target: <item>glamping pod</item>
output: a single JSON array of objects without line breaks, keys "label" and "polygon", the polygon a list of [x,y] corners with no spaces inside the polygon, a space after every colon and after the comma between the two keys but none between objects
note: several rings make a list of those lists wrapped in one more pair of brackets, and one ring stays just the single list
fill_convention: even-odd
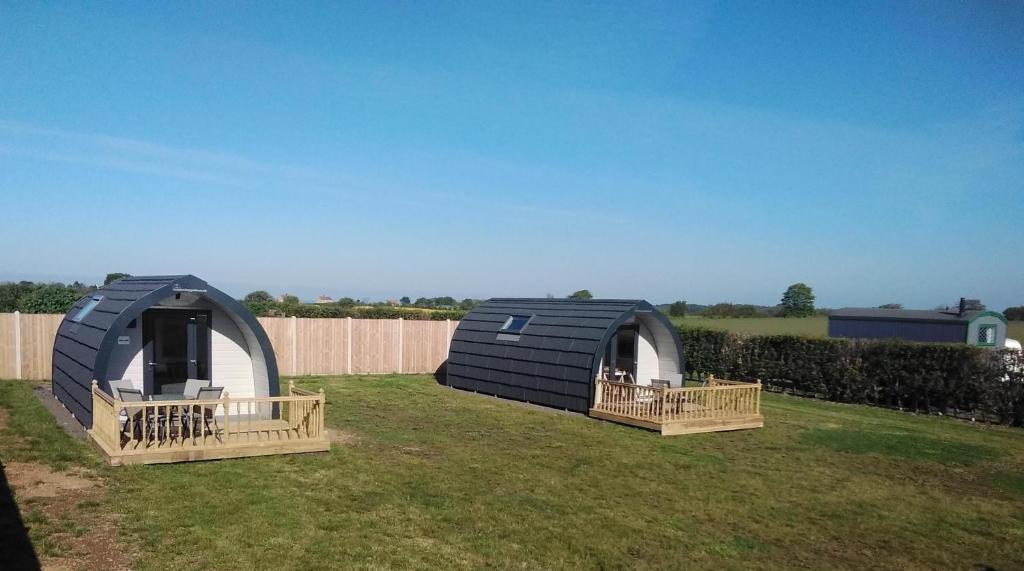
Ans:
[{"label": "glamping pod", "polygon": [[505,299],[490,299],[465,316],[452,336],[447,367],[447,385],[458,388],[587,414],[595,403],[596,379],[608,379],[643,387],[652,385],[653,380],[674,379],[680,384],[684,367],[684,352],[676,331],[667,318],[646,301],[633,300]]},{"label": "glamping pod", "polygon": [[107,395],[114,395],[110,381],[121,381],[119,387],[138,389],[147,400],[155,400],[153,395],[182,395],[187,379],[206,380],[232,398],[275,397],[280,394],[277,363],[271,343],[257,319],[239,302],[193,275],[127,277],[109,284],[76,302],[59,326],[53,349],[52,389],[56,398],[87,428],[93,425],[94,384]]}]

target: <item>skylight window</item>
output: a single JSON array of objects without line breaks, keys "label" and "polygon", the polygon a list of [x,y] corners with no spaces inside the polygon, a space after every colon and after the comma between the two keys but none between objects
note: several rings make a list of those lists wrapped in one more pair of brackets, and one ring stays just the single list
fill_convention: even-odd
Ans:
[{"label": "skylight window", "polygon": [[522,332],[533,316],[527,316],[511,315],[501,328],[500,333],[514,334],[518,334]]},{"label": "skylight window", "polygon": [[104,299],[102,295],[92,297],[73,317],[72,321],[79,323]]}]

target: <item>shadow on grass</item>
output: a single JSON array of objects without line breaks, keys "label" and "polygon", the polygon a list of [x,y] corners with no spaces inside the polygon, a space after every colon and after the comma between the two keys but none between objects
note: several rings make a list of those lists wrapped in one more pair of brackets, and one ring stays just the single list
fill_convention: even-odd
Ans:
[{"label": "shadow on grass", "polygon": [[433,375],[436,382],[441,385],[447,386],[447,359],[441,363],[441,364],[436,370]]},{"label": "shadow on grass", "polygon": [[12,569],[39,570],[40,565],[12,492],[8,483],[4,469],[0,465],[0,558],[3,568]]}]

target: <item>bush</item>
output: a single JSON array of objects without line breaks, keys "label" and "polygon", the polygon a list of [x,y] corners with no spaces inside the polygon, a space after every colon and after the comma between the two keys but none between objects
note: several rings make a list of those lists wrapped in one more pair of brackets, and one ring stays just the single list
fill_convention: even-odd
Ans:
[{"label": "bush", "polygon": [[729,332],[682,326],[679,330],[686,354],[686,371],[701,378],[710,374],[724,378],[751,381],[760,378],[766,389],[829,400],[974,417],[1020,426],[1024,424],[1024,361],[1020,353],[1012,351],[995,352],[966,345],[915,343],[896,340],[860,340],[813,338],[790,335],[745,336]]},{"label": "bush", "polygon": [[254,315],[268,317],[339,318],[350,317],[360,319],[393,319],[400,318],[408,320],[461,320],[466,312],[457,310],[439,311],[433,311],[387,306],[357,307],[341,306],[334,304],[291,304],[261,301],[241,301]]},{"label": "bush", "polygon": [[1009,320],[1024,321],[1024,306],[1016,306],[1007,308],[1004,312],[1005,317]]},{"label": "bush", "polygon": [[20,299],[18,309],[23,313],[39,313],[64,314],[68,312],[73,304],[82,296],[73,290],[61,285],[47,285],[35,289]]},{"label": "bush", "polygon": [[770,314],[753,305],[745,304],[719,303],[705,308],[699,314],[705,317],[720,318],[762,317],[770,317]]}]

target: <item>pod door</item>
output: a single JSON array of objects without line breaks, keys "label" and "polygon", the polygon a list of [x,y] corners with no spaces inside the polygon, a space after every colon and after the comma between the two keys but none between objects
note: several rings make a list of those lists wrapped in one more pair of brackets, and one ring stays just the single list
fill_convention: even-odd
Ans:
[{"label": "pod door", "polygon": [[182,394],[187,379],[201,379],[210,380],[211,326],[210,311],[167,309],[149,309],[143,315],[144,394]]}]

